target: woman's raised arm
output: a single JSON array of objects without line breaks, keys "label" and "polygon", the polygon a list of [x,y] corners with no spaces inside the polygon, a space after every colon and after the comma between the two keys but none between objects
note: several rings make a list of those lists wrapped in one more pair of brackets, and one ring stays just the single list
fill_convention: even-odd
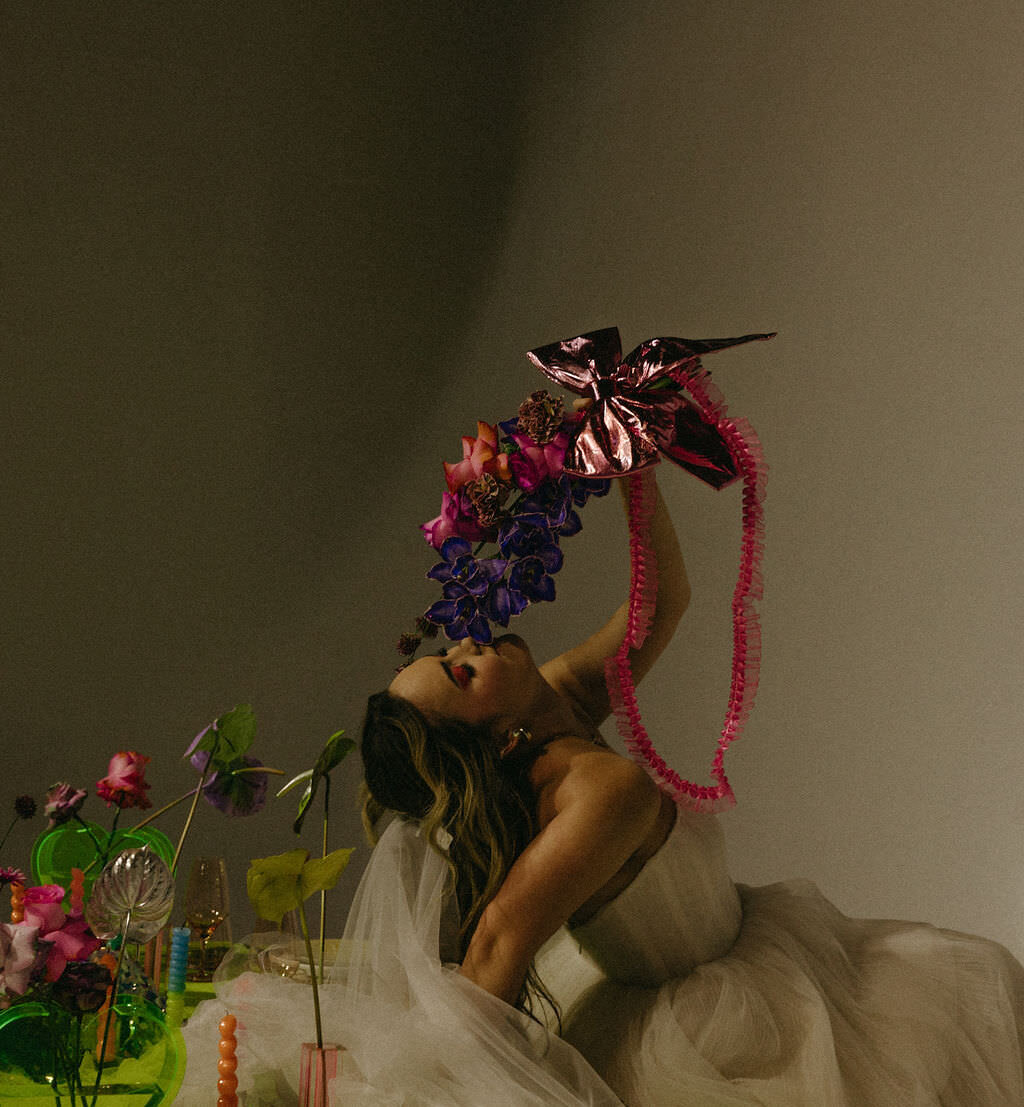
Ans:
[{"label": "woman's raised arm", "polygon": [[[657,580],[656,604],[647,637],[641,647],[630,651],[630,660],[635,683],[644,677],[673,636],[677,625],[689,603],[690,589],[682,554],[674,528],[657,485],[654,469],[646,469],[636,478],[646,482],[645,493],[657,497],[650,528],[650,546],[656,562]],[[583,642],[544,665],[541,670],[548,683],[577,702],[597,726],[611,711],[605,680],[605,661],[617,652],[628,629],[628,598],[618,609],[607,623]],[[619,481],[624,501],[628,499],[628,477]]]}]

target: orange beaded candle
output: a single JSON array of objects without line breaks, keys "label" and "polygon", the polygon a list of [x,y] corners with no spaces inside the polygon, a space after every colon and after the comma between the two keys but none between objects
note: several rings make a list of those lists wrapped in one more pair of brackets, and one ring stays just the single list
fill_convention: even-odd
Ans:
[{"label": "orange beaded candle", "polygon": [[239,1082],[236,1075],[237,1065],[236,1051],[237,1041],[235,1034],[237,1023],[235,1016],[228,1014],[218,1023],[221,1036],[219,1046],[220,1058],[218,1064],[219,1077],[217,1086],[219,1095],[216,1107],[238,1107],[237,1087]]},{"label": "orange beaded candle", "polygon": [[13,883],[11,886],[11,916],[10,920],[12,924],[22,922],[24,918],[24,896],[25,890],[24,886],[19,883]]}]

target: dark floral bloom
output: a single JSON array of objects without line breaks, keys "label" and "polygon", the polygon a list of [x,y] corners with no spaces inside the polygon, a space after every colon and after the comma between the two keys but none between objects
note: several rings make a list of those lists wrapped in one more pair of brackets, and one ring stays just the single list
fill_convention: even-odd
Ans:
[{"label": "dark floral bloom", "polygon": [[479,525],[484,528],[489,528],[497,522],[510,493],[509,484],[497,481],[491,474],[485,474],[465,486],[465,490],[474,507]]},{"label": "dark floral bloom", "polygon": [[424,616],[420,616],[416,622],[416,632],[423,638],[436,638],[438,633],[438,627],[434,624],[428,621]]},{"label": "dark floral bloom", "polygon": [[[268,773],[253,771],[263,767],[263,762],[246,754],[222,770],[214,771],[203,784],[203,798],[218,810],[234,817],[246,817],[259,812],[265,806],[268,787]],[[202,774],[209,762],[210,754],[205,750],[198,750],[190,756],[190,764]]]},{"label": "dark floral bloom", "polygon": [[52,986],[51,994],[54,1001],[74,1014],[90,1013],[98,1010],[106,1000],[107,991],[112,983],[112,976],[109,969],[103,964],[91,961],[77,960],[68,962],[62,973]]},{"label": "dark floral bloom", "polygon": [[460,537],[452,537],[445,540],[440,550],[443,560],[431,568],[426,574],[428,578],[436,580],[445,585],[456,584],[468,594],[479,597],[485,595],[492,584],[502,578],[508,563],[502,559],[478,559],[473,556],[472,547],[468,541]]},{"label": "dark floral bloom", "polygon": [[65,782],[58,782],[47,791],[44,812],[48,819],[48,828],[66,823],[79,811],[87,795],[86,790],[76,789]]},{"label": "dark floral bloom", "polygon": [[531,495],[522,501],[516,516],[518,522],[527,526],[548,528],[565,537],[573,535],[581,529],[582,523],[572,506],[573,502],[572,487],[568,478],[564,474],[556,480],[546,481]]},{"label": "dark floral bloom", "polygon": [[0,867],[0,888],[10,884],[18,884],[24,886],[27,884],[27,878],[23,871],[14,867]]},{"label": "dark floral bloom", "polygon": [[562,399],[554,397],[542,388],[533,392],[520,406],[518,412],[518,426],[521,433],[528,436],[538,445],[543,446],[552,440],[561,428],[564,420],[564,405]]},{"label": "dark floral bloom", "polygon": [[35,816],[37,809],[37,804],[35,799],[30,795],[25,794],[17,797],[14,802],[15,813],[18,818],[25,820],[31,819]]},{"label": "dark floral bloom", "polygon": [[403,633],[399,638],[397,646],[397,650],[400,655],[408,657],[413,655],[420,646],[422,639],[420,635],[409,633]]},{"label": "dark floral bloom", "polygon": [[539,557],[525,557],[516,562],[510,574],[508,586],[514,613],[517,606],[520,612],[531,602],[551,601],[555,600],[555,583],[544,563]]},{"label": "dark floral bloom", "polygon": [[571,479],[573,503],[580,507],[584,507],[590,497],[601,497],[607,495],[611,486],[611,480],[602,478],[589,478],[580,477]]},{"label": "dark floral bloom", "polygon": [[494,636],[490,625],[492,621],[506,627],[511,613],[511,603],[508,587],[504,580],[499,579],[482,594],[472,594],[457,582],[448,582],[443,589],[444,599],[433,604],[425,616],[444,629],[446,635],[450,640],[457,641],[469,637],[481,644],[489,644]]}]

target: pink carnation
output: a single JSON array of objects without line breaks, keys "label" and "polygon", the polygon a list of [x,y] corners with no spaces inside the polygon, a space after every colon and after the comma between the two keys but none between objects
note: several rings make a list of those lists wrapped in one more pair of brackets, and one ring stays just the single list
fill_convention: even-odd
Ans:
[{"label": "pink carnation", "polygon": [[145,767],[150,759],[133,751],[121,751],[114,755],[109,764],[107,776],[97,783],[97,794],[110,805],[114,804],[121,808],[137,807],[143,810],[152,806],[145,792],[151,787],[144,779]]}]

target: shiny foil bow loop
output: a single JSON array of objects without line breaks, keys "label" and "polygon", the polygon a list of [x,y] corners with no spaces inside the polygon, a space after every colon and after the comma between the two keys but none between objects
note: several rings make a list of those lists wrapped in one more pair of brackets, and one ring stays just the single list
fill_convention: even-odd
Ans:
[{"label": "shiny foil bow loop", "polygon": [[615,477],[655,465],[663,454],[716,489],[725,487],[740,476],[738,466],[717,426],[682,394],[691,375],[702,372],[700,355],[757,340],[770,339],[774,334],[753,334],[735,338],[695,340],[667,337],[649,339],[622,358],[619,331],[612,326],[530,351],[527,357],[559,386],[593,400],[574,431],[565,457],[565,472],[587,477]]}]

